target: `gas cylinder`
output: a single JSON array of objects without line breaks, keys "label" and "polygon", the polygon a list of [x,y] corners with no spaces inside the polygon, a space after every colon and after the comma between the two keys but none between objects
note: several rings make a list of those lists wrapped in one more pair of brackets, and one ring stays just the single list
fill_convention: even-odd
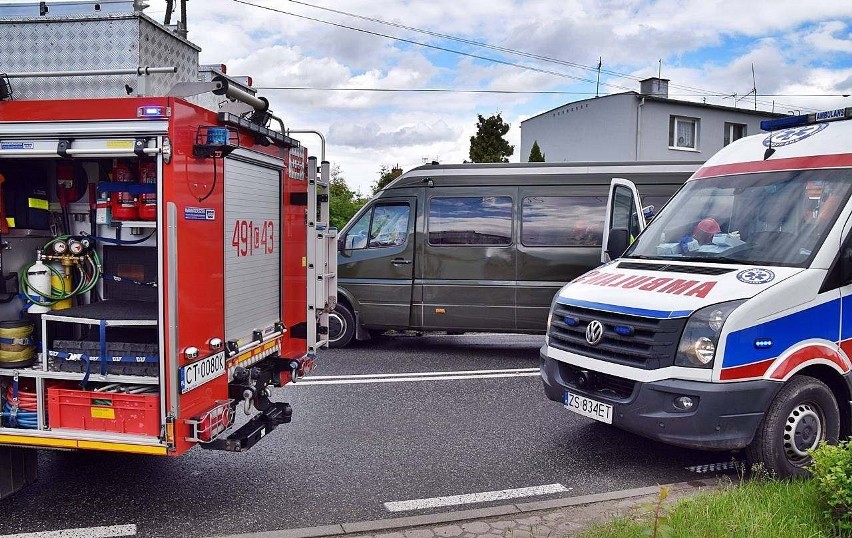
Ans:
[{"label": "gas cylinder", "polygon": [[63,267],[54,265],[56,272],[52,272],[51,277],[51,285],[54,295],[68,295],[68,298],[58,301],[52,306],[52,310],[59,310],[71,308],[73,304],[70,294],[73,290],[73,283],[70,272]]},{"label": "gas cylinder", "polygon": [[28,312],[32,314],[40,314],[50,312],[51,306],[42,303],[48,301],[41,296],[51,296],[51,273],[48,267],[38,256],[37,261],[27,269],[26,273],[28,285],[26,292],[33,304],[28,308]]},{"label": "gas cylinder", "polygon": [[[111,206],[112,220],[122,221],[127,220],[138,220],[139,216],[138,203],[136,196],[128,192],[112,192]],[[112,174],[112,181],[116,183],[135,183],[132,171],[126,162],[120,160],[116,160],[113,167]]]},{"label": "gas cylinder", "polygon": [[[157,197],[156,192],[152,193],[144,193],[140,195],[139,216],[140,220],[153,221],[157,219]],[[157,179],[157,169],[156,162],[152,161],[141,161],[139,167],[140,184],[145,184],[156,185]]]}]

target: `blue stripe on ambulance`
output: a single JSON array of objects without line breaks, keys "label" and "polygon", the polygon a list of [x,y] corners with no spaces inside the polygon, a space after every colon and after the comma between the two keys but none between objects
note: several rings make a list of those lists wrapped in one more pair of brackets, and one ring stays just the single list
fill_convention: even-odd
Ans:
[{"label": "blue stripe on ambulance", "polygon": [[[840,298],[802,310],[768,322],[730,333],[726,340],[723,368],[736,367],[774,358],[781,354],[790,347],[802,341],[812,339],[823,339],[833,342],[838,342],[840,322]],[[772,347],[767,349],[757,349],[754,342],[759,339],[772,341]],[[852,307],[852,300],[848,303],[844,302],[844,306]],[[852,334],[852,323],[848,330]]]}]

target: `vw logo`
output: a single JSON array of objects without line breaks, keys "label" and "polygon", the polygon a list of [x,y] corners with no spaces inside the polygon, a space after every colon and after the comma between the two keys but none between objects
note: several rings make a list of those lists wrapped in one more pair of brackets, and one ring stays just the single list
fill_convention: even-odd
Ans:
[{"label": "vw logo", "polygon": [[587,327],[585,336],[588,343],[593,346],[598,345],[601,341],[603,337],[604,328],[601,322],[597,320],[591,321]]}]

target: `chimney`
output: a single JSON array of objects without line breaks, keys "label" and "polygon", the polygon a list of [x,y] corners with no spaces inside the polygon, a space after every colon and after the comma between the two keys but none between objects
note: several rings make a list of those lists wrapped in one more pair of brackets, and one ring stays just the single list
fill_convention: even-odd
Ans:
[{"label": "chimney", "polygon": [[648,96],[663,98],[668,98],[668,87],[669,79],[653,77],[640,81],[640,94]]}]

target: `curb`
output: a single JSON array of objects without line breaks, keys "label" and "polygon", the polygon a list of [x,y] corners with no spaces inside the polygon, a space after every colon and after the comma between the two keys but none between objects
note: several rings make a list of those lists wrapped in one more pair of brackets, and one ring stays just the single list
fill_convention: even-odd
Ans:
[{"label": "curb", "polygon": [[668,487],[673,493],[712,487],[718,484],[718,479],[700,479],[685,482],[616,491],[612,492],[560,498],[533,502],[517,503],[474,509],[423,515],[345,523],[311,527],[287,529],[221,536],[217,538],[317,538],[331,536],[341,536],[411,527],[430,526],[469,520],[475,520],[498,516],[523,514],[531,512],[590,504],[601,502],[629,499],[658,493],[661,487]]}]

